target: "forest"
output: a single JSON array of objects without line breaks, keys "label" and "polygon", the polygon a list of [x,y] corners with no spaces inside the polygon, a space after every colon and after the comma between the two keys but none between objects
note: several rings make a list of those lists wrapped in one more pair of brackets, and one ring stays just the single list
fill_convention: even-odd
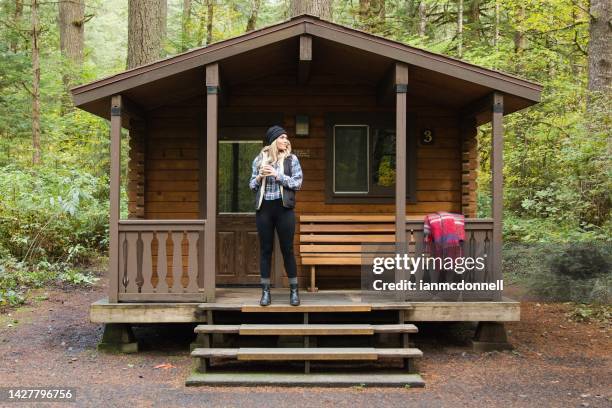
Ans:
[{"label": "forest", "polygon": [[[541,83],[544,87],[542,102],[505,118],[504,173],[504,271],[508,279],[524,282],[546,298],[582,302],[610,302],[612,279],[610,270],[612,158],[610,95],[612,91],[612,47],[610,23],[612,8],[607,0],[247,0],[0,0],[0,243],[0,308],[27,302],[29,288],[55,284],[64,285],[92,284],[96,279],[89,268],[108,253],[109,157],[109,123],[73,107],[69,92],[71,87],[288,19],[294,15],[309,12],[338,23]],[[490,127],[481,126],[478,136],[479,161],[478,192],[479,216],[486,216],[490,208],[489,169]],[[127,216],[127,194],[123,188],[122,217]],[[569,281],[577,290],[567,291]],[[546,255],[546,267],[539,261]]]}]

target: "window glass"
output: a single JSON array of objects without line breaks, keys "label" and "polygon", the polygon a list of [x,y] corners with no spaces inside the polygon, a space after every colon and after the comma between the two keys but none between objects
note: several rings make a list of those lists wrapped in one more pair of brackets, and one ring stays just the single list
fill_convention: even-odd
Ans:
[{"label": "window glass", "polygon": [[373,129],[373,136],[372,169],[372,184],[373,190],[384,189],[395,186],[396,147],[395,144],[395,131],[392,129]]},{"label": "window glass", "polygon": [[253,195],[248,185],[250,180],[252,168],[252,162],[262,148],[262,141],[220,141],[218,149],[218,211],[227,213],[248,212],[253,212]]},{"label": "window glass", "polygon": [[364,125],[336,125],[334,128],[334,161],[333,165],[334,177],[334,193],[367,193],[369,172],[368,145],[369,127]]}]

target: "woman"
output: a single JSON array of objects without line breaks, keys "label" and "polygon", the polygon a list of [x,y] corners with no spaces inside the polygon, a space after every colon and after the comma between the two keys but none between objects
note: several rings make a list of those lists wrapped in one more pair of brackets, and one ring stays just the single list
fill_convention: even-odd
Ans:
[{"label": "woman", "polygon": [[290,289],[290,304],[296,306],[300,304],[298,289],[297,270],[293,247],[295,227],[295,191],[301,188],[303,176],[298,158],[291,153],[291,147],[285,130],[279,126],[272,126],[267,130],[266,135],[268,143],[253,161],[251,177],[249,187],[256,192],[256,222],[260,243],[260,271],[262,290],[260,305],[266,306],[271,304],[270,283],[271,258],[273,247],[275,229],[278,235],[285,268],[289,279]]}]

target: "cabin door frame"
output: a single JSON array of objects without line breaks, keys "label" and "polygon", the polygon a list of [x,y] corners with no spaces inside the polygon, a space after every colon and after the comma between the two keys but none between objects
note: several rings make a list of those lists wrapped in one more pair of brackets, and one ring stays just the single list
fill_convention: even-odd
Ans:
[{"label": "cabin door frame", "polygon": [[[221,180],[221,166],[228,165],[219,159],[223,153],[220,148],[223,143],[232,145],[232,152],[235,144],[231,141],[254,142],[263,142],[267,128],[274,124],[282,124],[283,114],[266,112],[262,113],[228,112],[220,109],[219,116],[217,154],[217,187],[216,242],[216,259],[215,274],[217,287],[238,286],[259,286],[260,282],[259,271],[259,239],[256,228],[255,219],[255,209],[251,206],[244,208],[245,212],[224,212],[220,201],[221,189],[219,184],[228,180]],[[278,238],[275,233],[274,251],[273,249],[271,277],[273,285],[277,287],[281,286],[284,269]],[[201,209],[201,214],[206,214],[205,206],[206,198],[206,178],[202,175],[199,186]],[[206,139],[204,130],[201,140],[200,160],[203,164],[202,168],[206,169]],[[254,202],[254,195],[247,200],[250,205]],[[250,173],[250,164],[253,158],[249,158],[248,172]],[[242,187],[242,180],[238,187]],[[246,170],[241,168],[241,172]]]}]

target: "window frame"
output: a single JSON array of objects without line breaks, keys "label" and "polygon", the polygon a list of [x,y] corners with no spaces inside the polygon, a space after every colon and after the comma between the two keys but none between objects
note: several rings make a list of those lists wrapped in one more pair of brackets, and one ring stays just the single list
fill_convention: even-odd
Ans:
[{"label": "window frame", "polygon": [[[332,189],[334,195],[346,196],[355,195],[361,196],[370,194],[370,166],[371,168],[370,159],[370,129],[369,125],[356,123],[354,124],[334,124],[332,132]],[[336,164],[336,127],[366,127],[366,159],[367,163],[366,172],[366,177],[368,181],[366,188],[366,191],[342,191],[340,192],[336,191],[336,170],[335,172]]]},{"label": "window frame", "polygon": [[[372,168],[373,162],[369,156],[373,149],[374,135],[377,129],[396,129],[395,111],[383,111],[379,112],[328,112],[325,117],[326,139],[325,204],[366,204],[370,203],[383,204],[395,204],[395,187],[392,191],[386,192],[377,191],[373,188],[372,177]],[[368,193],[335,193],[334,155],[335,143],[334,128],[339,125],[368,125]],[[417,150],[418,146],[416,134],[416,113],[408,112],[406,123],[406,146],[407,150],[406,155],[407,160],[406,171],[406,203],[416,203]]]}]

